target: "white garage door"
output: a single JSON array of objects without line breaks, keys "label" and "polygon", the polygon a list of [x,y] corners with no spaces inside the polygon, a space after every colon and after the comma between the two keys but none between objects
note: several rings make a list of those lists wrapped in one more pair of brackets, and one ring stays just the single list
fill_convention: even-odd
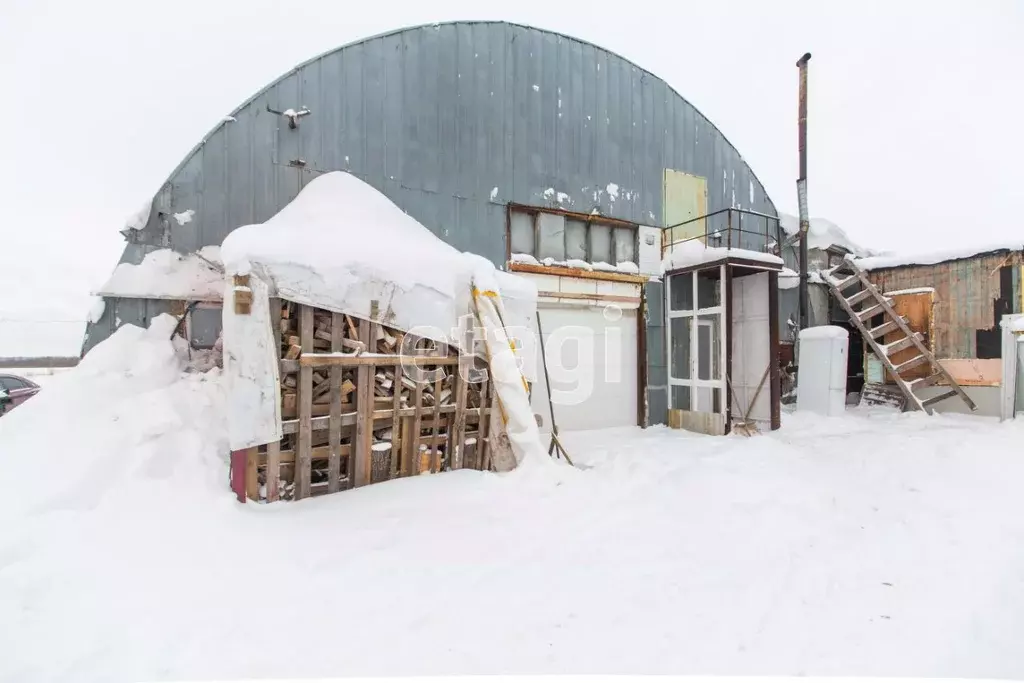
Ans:
[{"label": "white garage door", "polygon": [[[603,307],[542,305],[538,309],[543,332],[556,421],[559,431],[595,429],[618,426],[635,426],[637,422],[637,311]],[[542,432],[550,431],[551,421],[543,372],[538,354],[537,377],[532,389],[532,409],[543,418]]]}]

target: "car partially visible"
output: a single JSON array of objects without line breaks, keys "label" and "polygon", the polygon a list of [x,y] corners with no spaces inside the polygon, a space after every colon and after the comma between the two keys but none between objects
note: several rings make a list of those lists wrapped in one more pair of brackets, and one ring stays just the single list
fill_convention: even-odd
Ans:
[{"label": "car partially visible", "polygon": [[40,390],[40,386],[29,380],[19,376],[6,374],[0,374],[0,414],[7,412],[37,394]]}]

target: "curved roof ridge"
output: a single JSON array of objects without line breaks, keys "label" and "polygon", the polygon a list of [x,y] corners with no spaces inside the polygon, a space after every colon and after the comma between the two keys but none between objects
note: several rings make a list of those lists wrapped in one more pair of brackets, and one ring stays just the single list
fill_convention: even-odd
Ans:
[{"label": "curved roof ridge", "polygon": [[561,32],[520,23],[498,20],[453,20],[412,25],[383,32],[349,42],[320,53],[296,65],[268,83],[234,109],[202,137],[200,141],[189,150],[179,163],[168,175],[161,187],[171,180],[206,143],[215,134],[227,124],[226,119],[240,112],[281,82],[317,61],[353,46],[411,31],[446,26],[481,24],[510,26],[555,35],[599,50],[622,60],[633,67],[665,84],[669,91],[688,105],[711,126],[746,166],[751,176],[757,181],[769,203],[775,206],[765,186],[739,150],[716,124],[691,102],[677,91],[669,82],[630,59],[614,51],[584,39]]}]

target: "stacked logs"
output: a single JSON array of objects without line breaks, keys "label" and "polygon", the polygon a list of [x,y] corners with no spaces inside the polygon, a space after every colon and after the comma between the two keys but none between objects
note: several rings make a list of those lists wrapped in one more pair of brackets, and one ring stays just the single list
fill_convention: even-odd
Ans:
[{"label": "stacked logs", "polygon": [[[493,399],[481,359],[464,359],[462,373],[466,378],[464,406],[456,406],[460,367],[454,363],[429,369],[429,377],[416,376],[417,368],[405,369],[385,361],[400,355],[428,355],[457,360],[457,349],[444,349],[431,340],[416,337],[389,326],[309,306],[312,310],[312,343],[306,346],[310,358],[326,354],[380,358],[380,364],[372,366],[372,389],[368,395],[373,407],[358,411],[359,373],[364,367],[313,366],[311,387],[311,454],[310,496],[355,486],[354,456],[358,422],[363,419],[362,430],[372,432],[369,483],[459,466],[481,469],[489,467],[486,446],[478,448],[477,443],[486,444],[486,409]],[[296,497],[296,454],[300,452],[298,424],[301,416],[300,364],[303,354],[300,314],[302,305],[282,300],[271,300],[271,318],[279,339],[281,416],[284,435],[273,458],[268,455],[268,446],[259,448],[257,472],[259,485],[258,500],[290,499]],[[330,464],[332,429],[339,430],[338,449],[342,465],[334,472]],[[453,440],[464,432],[461,462],[452,463]],[[269,465],[276,459],[280,462],[276,484]],[[332,401],[337,402],[340,393],[340,410],[331,415]],[[453,430],[461,413],[461,431]],[[331,391],[335,383],[341,391]]]}]

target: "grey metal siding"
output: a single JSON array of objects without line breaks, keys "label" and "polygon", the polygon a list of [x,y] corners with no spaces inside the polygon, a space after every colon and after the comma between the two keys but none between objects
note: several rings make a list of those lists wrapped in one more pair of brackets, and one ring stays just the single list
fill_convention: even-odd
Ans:
[{"label": "grey metal siding", "polygon": [[[463,22],[410,28],[345,46],[304,63],[267,87],[216,127],[171,175],[156,196],[150,222],[139,237],[149,249],[167,246],[186,252],[219,242],[237,226],[266,220],[288,203],[315,174],[337,170],[349,171],[377,188],[447,242],[501,264],[505,261],[505,204],[511,202],[592,212],[648,225],[662,225],[662,177],[666,167],[708,178],[708,211],[734,206],[775,215],[775,207],[738,152],[710,122],[664,82],[614,53],[571,37],[519,25],[491,22]],[[279,110],[310,108],[296,130],[266,108]],[[138,262],[146,249],[129,244],[121,261]],[[196,211],[192,221],[180,226],[170,215],[190,209]],[[105,335],[99,327],[89,336],[93,344]]]}]

